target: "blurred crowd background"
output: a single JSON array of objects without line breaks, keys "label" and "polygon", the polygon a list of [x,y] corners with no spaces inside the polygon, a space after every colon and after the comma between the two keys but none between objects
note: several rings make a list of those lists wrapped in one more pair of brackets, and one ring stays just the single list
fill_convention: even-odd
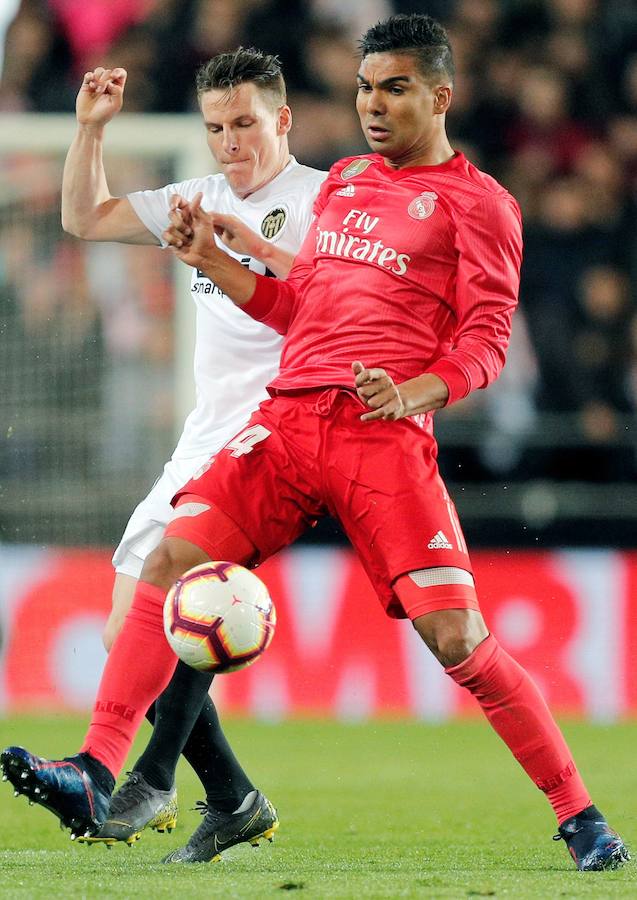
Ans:
[{"label": "blurred crowd background", "polygon": [[[367,26],[393,12],[428,12],[447,25],[456,58],[457,80],[448,125],[453,144],[512,191],[523,209],[526,245],[520,309],[505,375],[489,392],[477,394],[438,417],[441,462],[473,544],[633,543],[637,521],[635,410],[637,405],[637,2],[628,0],[359,0],[5,0],[0,5],[0,113],[71,113],[83,73],[99,64],[124,66],[128,72],[125,112],[186,113],[197,111],[192,81],[196,67],[216,53],[243,43],[281,55],[295,120],[290,145],[300,162],[326,169],[340,156],[366,151],[354,109],[357,38]],[[0,534],[5,541],[115,542],[128,512],[158,472],[174,437],[171,400],[172,319],[174,307],[169,258],[153,250],[83,245],[63,237],[59,224],[59,162],[22,154],[0,159],[0,361],[2,424],[0,452]],[[170,172],[133,161],[111,179],[122,190],[158,186],[170,180]],[[41,485],[39,514],[27,516],[21,491],[32,476],[54,466],[59,478],[48,493]],[[113,510],[89,528],[79,504]],[[83,481],[83,499],[79,499],[68,470]],[[112,505],[113,479],[119,479],[121,502]]]}]

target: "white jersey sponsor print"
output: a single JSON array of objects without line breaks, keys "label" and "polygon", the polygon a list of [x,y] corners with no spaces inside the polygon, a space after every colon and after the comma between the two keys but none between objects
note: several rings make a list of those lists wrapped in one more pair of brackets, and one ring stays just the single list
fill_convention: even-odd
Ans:
[{"label": "white jersey sponsor print", "polygon": [[[342,220],[342,230],[338,231],[323,230],[317,226],[316,252],[329,255],[376,263],[379,267],[388,269],[394,274],[402,276],[407,272],[410,256],[384,244],[381,240],[375,240],[373,233],[381,218],[368,215],[364,210],[350,209]],[[350,233],[350,227],[362,231],[363,237]],[[335,192],[340,196],[352,196],[343,190]]]}]

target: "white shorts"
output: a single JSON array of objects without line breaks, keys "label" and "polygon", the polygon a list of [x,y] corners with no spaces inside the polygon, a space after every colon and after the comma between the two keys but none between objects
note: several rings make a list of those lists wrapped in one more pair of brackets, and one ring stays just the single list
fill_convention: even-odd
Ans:
[{"label": "white shorts", "polygon": [[172,459],[166,463],[163,473],[158,479],[145,499],[141,501],[135,509],[126,527],[120,543],[115,551],[112,560],[115,571],[139,579],[146,556],[158,546],[166,526],[172,515],[173,510],[170,502],[174,496],[210,458],[210,453],[187,459]]}]

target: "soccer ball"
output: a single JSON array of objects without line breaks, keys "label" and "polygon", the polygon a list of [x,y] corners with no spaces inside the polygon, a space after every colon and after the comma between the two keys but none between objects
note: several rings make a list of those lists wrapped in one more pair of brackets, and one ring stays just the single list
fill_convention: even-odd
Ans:
[{"label": "soccer ball", "polygon": [[168,593],[164,606],[164,629],[169,644],[180,659],[197,670],[218,673],[225,673],[239,670],[253,663],[271,643],[276,623],[276,611],[265,584],[255,575],[243,567],[230,562],[211,561],[192,568],[179,578]]}]

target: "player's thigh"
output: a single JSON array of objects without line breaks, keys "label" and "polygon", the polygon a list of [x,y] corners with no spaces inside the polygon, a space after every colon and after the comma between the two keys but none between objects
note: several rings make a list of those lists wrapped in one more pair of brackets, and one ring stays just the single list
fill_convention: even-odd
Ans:
[{"label": "player's thigh", "polygon": [[173,514],[172,499],[177,492],[210,457],[206,454],[188,459],[172,459],[167,462],[161,475],[157,480],[148,494],[137,506],[130,517],[121,540],[113,556],[113,563],[116,573],[140,578],[144,561],[150,552],[156,548],[161,540],[166,526]]},{"label": "player's thigh", "polygon": [[[258,553],[254,545],[237,523],[215,504],[198,495],[180,493],[175,504],[173,515],[165,530],[164,538],[158,548],[148,558],[144,567],[144,578],[148,576],[151,565],[162,567],[169,572],[179,568],[184,562],[190,562],[191,566],[206,561],[232,561],[247,567],[256,560]],[[193,554],[197,550],[207,558],[192,562]]]},{"label": "player's thigh", "polygon": [[336,448],[331,460],[331,494],[337,514],[388,612],[403,617],[406,613],[394,587],[396,580],[406,573],[437,567],[454,567],[471,573],[470,559],[454,505],[438,472],[435,441],[412,424],[399,421],[367,423],[368,433],[362,433],[358,422],[352,424],[352,436],[349,442],[343,442],[343,454]]},{"label": "player's thigh", "polygon": [[103,632],[103,642],[106,650],[110,651],[112,645],[123,624],[125,618],[132,604],[138,578],[118,572],[115,576],[112,595],[112,607]]},{"label": "player's thigh", "polygon": [[[196,475],[176,496],[175,501],[188,494],[220,510],[235,523],[256,548],[255,565],[292,542],[327,511],[320,497],[320,475],[316,461],[317,436],[312,416],[305,415],[300,401],[286,401],[277,397],[277,401],[266,401],[252,417],[248,426],[241,431],[215,456],[214,464]],[[208,529],[206,538],[214,537]]]}]

